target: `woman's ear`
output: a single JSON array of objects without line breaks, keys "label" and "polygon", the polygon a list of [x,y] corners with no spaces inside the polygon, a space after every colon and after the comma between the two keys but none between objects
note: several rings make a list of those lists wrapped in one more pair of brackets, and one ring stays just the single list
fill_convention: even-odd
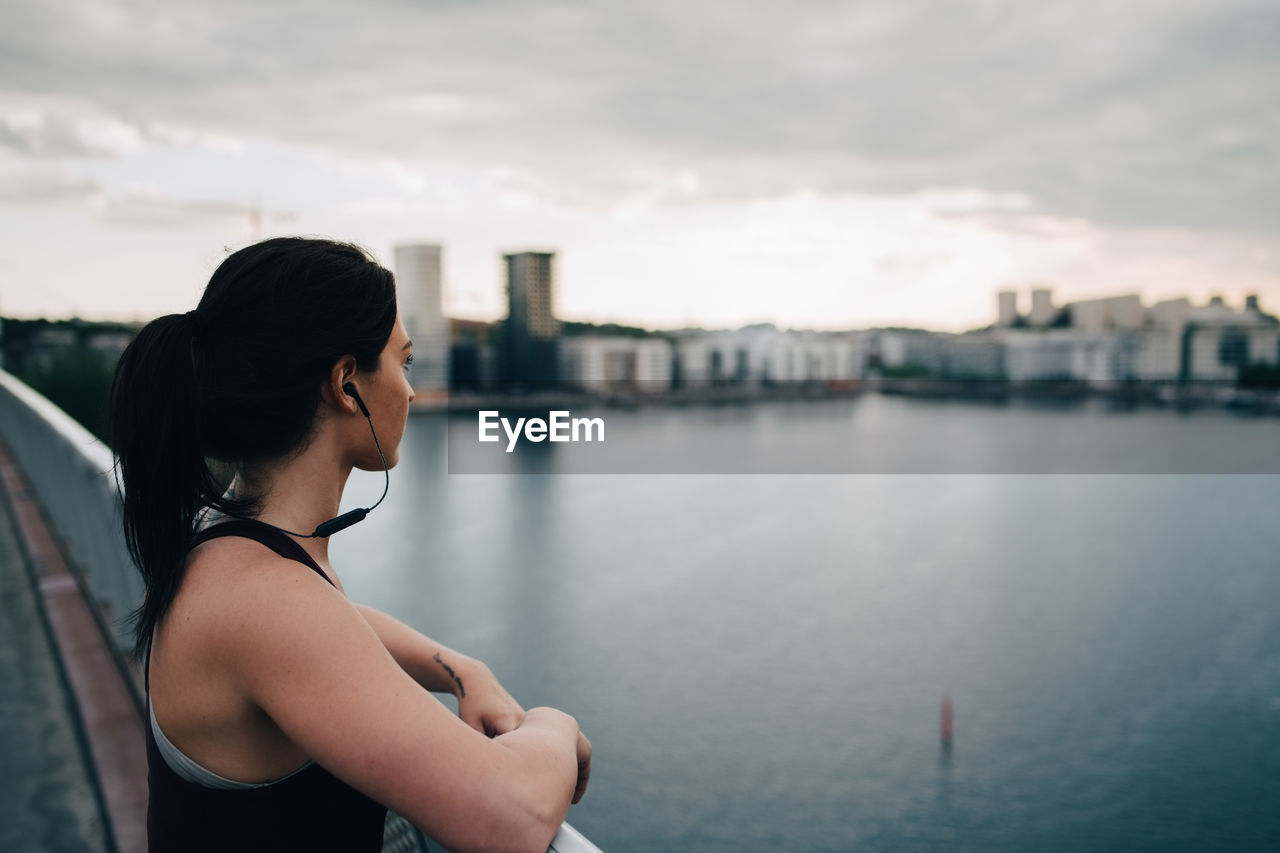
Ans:
[{"label": "woman's ear", "polygon": [[355,356],[344,356],[335,363],[331,370],[324,388],[324,394],[326,401],[344,410],[348,410],[353,413],[358,413],[358,408],[354,399],[344,391],[342,386],[354,379],[357,373],[358,367]]}]

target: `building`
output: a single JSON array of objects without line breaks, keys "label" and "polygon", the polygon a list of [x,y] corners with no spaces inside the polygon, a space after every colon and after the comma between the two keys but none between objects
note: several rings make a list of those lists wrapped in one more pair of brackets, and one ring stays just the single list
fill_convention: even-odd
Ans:
[{"label": "building", "polygon": [[997,293],[998,313],[997,325],[1006,328],[1013,326],[1017,320],[1017,292],[1009,290]]},{"label": "building", "polygon": [[672,384],[673,354],[670,342],[663,338],[642,338],[591,335],[562,339],[560,347],[560,377],[566,384],[596,392],[660,393],[669,390]]},{"label": "building", "polygon": [[847,333],[762,330],[753,333],[746,341],[751,376],[763,383],[791,381],[800,382],[846,382],[860,378],[863,372],[863,350],[858,339]]},{"label": "building", "polygon": [[865,349],[861,338],[853,334],[804,331],[780,331],[771,325],[762,325],[731,331],[701,332],[680,338],[675,344],[676,372],[680,383],[688,385],[700,384],[765,385],[789,382],[842,382],[858,379],[862,376]]},{"label": "building", "polygon": [[1108,386],[1124,380],[1130,375],[1132,358],[1132,338],[1113,334],[1089,334],[1073,329],[1052,329],[1045,331],[1031,331],[1010,333],[1004,338],[1006,378],[1015,383],[1042,382],[1078,382],[1098,386]]},{"label": "building", "polygon": [[442,280],[442,247],[434,244],[408,244],[395,247],[394,252],[398,302],[402,319],[413,345],[414,361],[410,370],[410,382],[417,391],[438,391],[448,388],[450,343],[448,322],[443,313]]},{"label": "building", "polygon": [[1005,378],[1005,348],[1002,342],[985,333],[977,332],[951,336],[947,341],[943,354],[943,374],[946,378],[964,380],[997,380]]},{"label": "building", "polygon": [[1253,365],[1275,365],[1280,362],[1280,323],[1260,310],[1256,297],[1249,298],[1243,311],[1233,310],[1219,297],[1214,297],[1206,306],[1193,306],[1184,298],[1162,301],[1146,309],[1142,331],[1134,365],[1134,377],[1141,380],[1163,382],[1190,381],[1235,382],[1243,368]]},{"label": "building", "polygon": [[492,391],[498,380],[497,352],[494,342],[499,323],[454,318],[449,321],[451,346],[450,351],[450,373],[449,386],[451,390],[464,391]]},{"label": "building", "polygon": [[506,283],[510,321],[514,327],[533,339],[550,340],[559,336],[560,327],[554,313],[554,253],[528,251],[518,253],[504,254],[506,273]]},{"label": "building", "polygon": [[881,331],[875,340],[879,366],[886,376],[912,376],[937,378],[943,375],[946,362],[946,351],[950,335],[922,330],[895,330]]},{"label": "building", "polygon": [[555,255],[551,252],[526,251],[504,254],[508,311],[503,338],[501,375],[504,382],[522,385],[533,384],[541,385],[554,384],[558,379],[558,340],[561,328],[554,311],[555,271]]},{"label": "building", "polygon": [[1033,289],[1031,293],[1031,311],[1028,319],[1031,326],[1048,326],[1054,320],[1057,313],[1052,300],[1052,292],[1050,288],[1041,287]]},{"label": "building", "polygon": [[760,380],[760,360],[762,343],[758,336],[735,331],[705,331],[679,337],[675,345],[675,374],[682,386],[743,384]]},{"label": "building", "polygon": [[1253,365],[1276,365],[1280,359],[1280,323],[1258,310],[1256,298],[1242,311],[1236,311],[1225,304],[1221,297],[1213,297],[1206,306],[1188,308],[1182,329],[1182,367],[1180,378],[1193,381],[1236,381],[1241,369]]},{"label": "building", "polygon": [[1069,313],[1071,327],[1092,334],[1114,331],[1130,331],[1142,329],[1145,319],[1145,312],[1139,295],[1134,294],[1069,302],[1065,307]]},{"label": "building", "polygon": [[[1280,320],[1262,310],[1257,295],[1246,296],[1243,311],[1228,306],[1220,296],[1203,306],[1194,306],[1185,298],[1165,300],[1145,308],[1138,293],[1070,302],[1055,310],[1048,288],[1033,290],[1030,322],[1022,323],[1015,314],[1016,298],[1011,291],[998,292],[998,322],[992,331],[956,337],[918,331],[880,333],[878,359],[887,368],[919,374],[956,377],[994,375],[1002,354],[1004,375],[1012,382],[1069,381],[1104,387],[1132,381],[1162,383],[1197,381],[1235,383],[1246,369],[1265,374],[1280,365]],[[992,341],[1003,353],[991,349]]]}]

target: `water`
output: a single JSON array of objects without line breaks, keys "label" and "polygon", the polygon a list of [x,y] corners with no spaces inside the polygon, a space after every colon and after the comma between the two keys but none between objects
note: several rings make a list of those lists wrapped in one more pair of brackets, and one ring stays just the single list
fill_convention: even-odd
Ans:
[{"label": "water", "polygon": [[[1280,526],[1280,477],[1235,475],[447,475],[447,423],[441,416],[412,417],[387,503],[332,546],[349,593],[488,663],[525,706],[550,704],[574,713],[596,746],[591,790],[569,819],[606,850],[1151,849],[1255,848],[1280,844]],[[730,414],[689,410],[661,424],[708,445]],[[939,404],[894,405],[880,441],[938,420]],[[945,693],[955,700],[955,741],[950,751],[939,744],[939,701]],[[1058,413],[1068,427],[1103,436],[1095,421],[1113,414],[1083,409]],[[381,476],[360,475],[344,505],[368,504],[381,490]],[[815,418],[831,425],[806,437],[810,446],[848,440],[838,420]],[[1207,418],[1196,427],[1234,435],[1234,420]],[[1025,418],[1011,418],[1003,446],[1018,447]],[[1122,429],[1102,455],[1123,456],[1132,437]],[[964,419],[965,405],[945,404],[951,430]],[[999,430],[988,409],[973,407],[973,422]],[[1260,436],[1280,423],[1250,420]],[[654,414],[609,413],[643,423]]]}]

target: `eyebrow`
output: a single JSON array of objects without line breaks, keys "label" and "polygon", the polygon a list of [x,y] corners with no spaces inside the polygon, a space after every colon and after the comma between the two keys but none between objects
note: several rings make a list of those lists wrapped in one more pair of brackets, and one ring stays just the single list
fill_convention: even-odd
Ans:
[{"label": "eyebrow", "polygon": [[402,346],[402,351],[406,349],[409,349],[413,344],[412,340],[405,342],[407,343]]}]

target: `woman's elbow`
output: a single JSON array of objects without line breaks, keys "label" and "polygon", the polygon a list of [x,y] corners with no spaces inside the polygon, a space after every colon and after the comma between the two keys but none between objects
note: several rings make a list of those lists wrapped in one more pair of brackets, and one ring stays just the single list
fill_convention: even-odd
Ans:
[{"label": "woman's elbow", "polygon": [[563,814],[557,818],[544,818],[530,824],[512,847],[512,851],[521,851],[521,853],[546,853],[559,830],[563,820]]},{"label": "woman's elbow", "polygon": [[518,819],[491,825],[484,831],[468,835],[468,837],[452,839],[436,839],[443,843],[454,853],[523,853],[546,853],[560,826],[563,818],[556,819],[548,815],[541,816],[525,815]]},{"label": "woman's elbow", "polygon": [[[510,791],[495,796],[486,815],[475,815],[473,820],[454,827],[458,831],[442,832],[436,840],[455,853],[545,853],[559,830],[568,811],[568,796],[553,795],[545,788],[541,790]],[[549,787],[559,790],[559,785]]]},{"label": "woman's elbow", "polygon": [[554,794],[545,788],[526,801],[521,815],[517,821],[517,826],[513,827],[512,850],[530,853],[545,853],[562,825],[569,807],[569,798],[560,793],[557,786],[545,786],[556,790]]}]

